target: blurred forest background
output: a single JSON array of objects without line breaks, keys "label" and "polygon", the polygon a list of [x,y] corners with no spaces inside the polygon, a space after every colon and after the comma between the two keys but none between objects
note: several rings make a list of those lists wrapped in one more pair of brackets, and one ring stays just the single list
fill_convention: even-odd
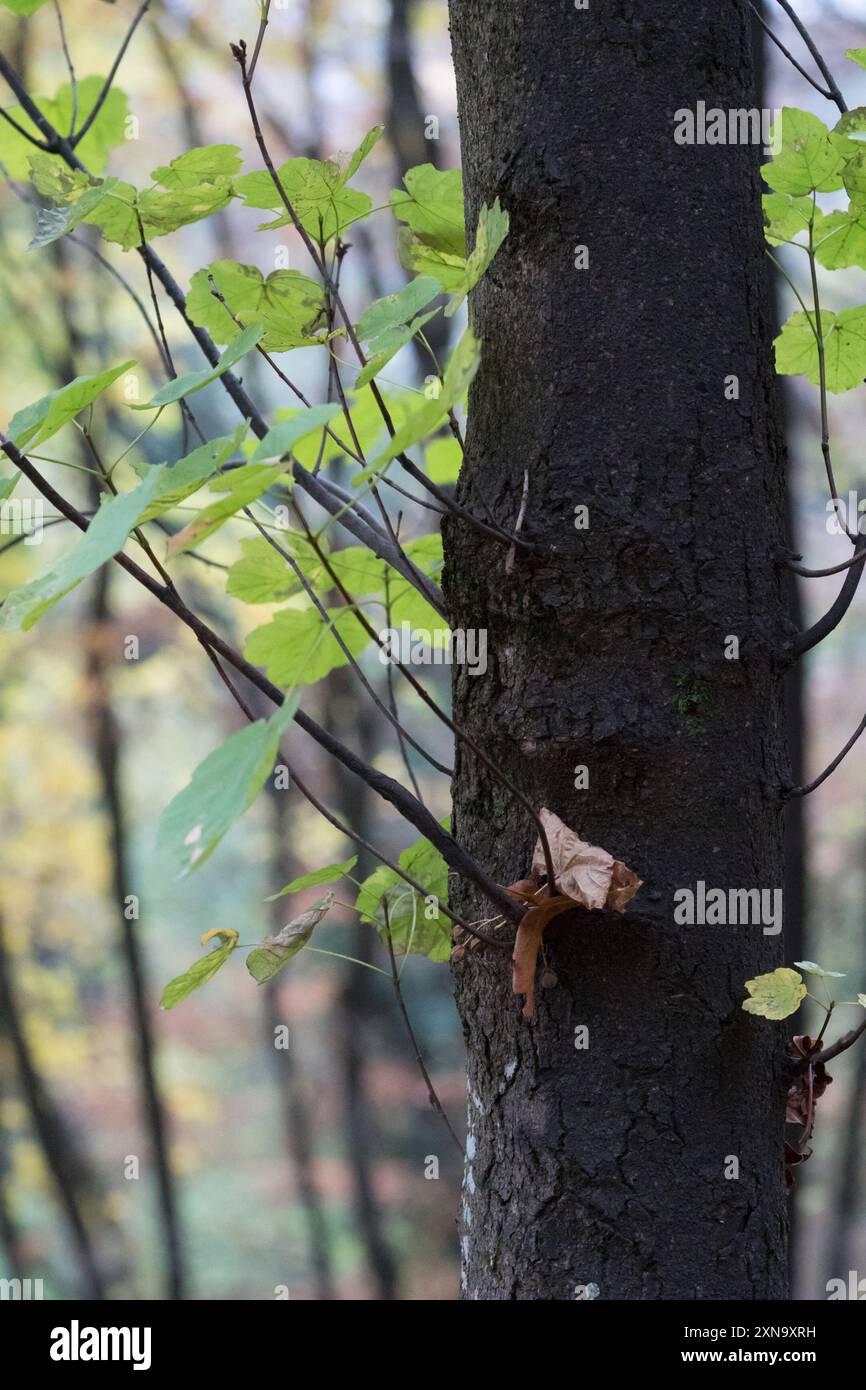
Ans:
[{"label": "blurred forest background", "polygon": [[[116,570],[83,586],[29,634],[4,638],[0,676],[0,1211],[3,1275],[44,1279],[45,1297],[274,1299],[454,1299],[461,1158],[429,1104],[387,975],[308,950],[268,988],[257,988],[242,968],[230,969],[171,1013],[156,1009],[163,985],[196,958],[204,930],[229,926],[254,943],[289,917],[284,905],[263,901],[294,875],[354,851],[299,798],[263,795],[191,881],[165,882],[153,871],[157,817],[205,755],[238,725],[238,714],[194,640]],[[446,0],[275,0],[256,82],[273,154],[325,157],[350,148],[380,120],[387,132],[365,165],[362,185],[381,204],[412,164],[460,164]],[[65,241],[28,253],[34,212],[5,180],[0,185],[0,420],[73,376],[135,356],[159,380],[158,355],[132,299],[83,245]],[[113,153],[110,169],[134,181],[193,146],[226,141],[242,146],[246,168],[260,168],[229,41],[254,38],[259,15],[253,1],[154,3],[141,22],[117,78],[138,120],[137,137]],[[806,956],[850,975],[853,992],[866,988],[866,749],[860,744],[830,781],[796,807],[790,825],[786,963]],[[838,1060],[796,1196],[795,1297],[823,1297],[826,1279],[866,1270],[866,1174],[858,1139],[866,1120],[866,1048]],[[810,656],[789,703],[806,781],[828,763],[863,714],[866,596],[861,592],[841,628]],[[816,568],[846,557],[827,525],[816,390],[785,380],[795,548]],[[401,983],[439,1097],[460,1131],[465,1103],[461,1040],[446,967],[411,956]],[[222,255],[272,269],[277,240],[286,237],[293,267],[307,269],[293,235],[251,233],[258,219],[236,207],[175,234],[157,247],[184,288],[195,269]],[[406,775],[390,729],[342,671],[305,692],[305,707],[388,773]],[[297,736],[292,751],[318,794],[377,844],[396,854],[413,838],[407,827]],[[35,95],[52,93],[69,79],[54,4],[24,21],[0,9],[0,44]],[[129,0],[61,0],[77,76],[106,75],[135,11]],[[353,311],[404,284],[390,213],[359,225],[342,276]],[[844,49],[866,43],[861,0],[803,2],[799,9],[852,105],[866,104],[866,73],[843,61]],[[863,392],[830,398],[839,489],[866,495]],[[262,611],[227,602],[223,572],[188,559],[180,574],[196,608],[223,632],[263,621]],[[371,928],[335,909],[313,945],[387,969],[387,957]],[[806,106],[833,123],[821,100],[773,47],[766,50],[765,107]],[[55,526],[39,547],[12,545],[0,559],[3,592],[68,547],[67,527]],[[133,1003],[138,979],[151,1023],[158,1092],[142,1084],[141,1027]],[[410,346],[388,367],[389,391],[416,387],[430,367]],[[824,302],[832,309],[863,300],[858,268],[825,277]],[[213,387],[196,399],[209,438],[235,424],[229,402]],[[798,580],[805,624],[823,612],[841,580]],[[177,423],[166,418],[137,447],[151,463],[175,456]],[[306,348],[293,354],[294,377],[322,400],[323,357]],[[256,359],[244,369],[252,394],[269,408],[289,403]],[[442,728],[419,704],[406,701],[413,729],[447,762]],[[200,366],[200,355],[167,310],[166,324],[179,372]],[[106,452],[113,458],[133,439],[127,415],[100,420]],[[102,241],[98,251],[148,297],[142,265]],[[447,815],[447,783],[414,766],[431,810]],[[236,559],[241,522],[230,524],[207,554]],[[792,47],[797,40],[774,5],[768,19]],[[157,1111],[168,1135],[162,1163],[153,1135]],[[123,660],[123,639],[139,636],[140,660]],[[124,917],[124,894],[139,896],[139,920]],[[273,1047],[274,1028],[288,1025],[290,1048]],[[384,668],[370,656],[367,674],[384,689]],[[780,286],[779,316],[798,306]],[[85,474],[70,492],[87,508]],[[449,682],[443,672],[429,676],[443,699]],[[578,111],[574,139],[592,139]],[[429,530],[408,506],[407,526]]]}]

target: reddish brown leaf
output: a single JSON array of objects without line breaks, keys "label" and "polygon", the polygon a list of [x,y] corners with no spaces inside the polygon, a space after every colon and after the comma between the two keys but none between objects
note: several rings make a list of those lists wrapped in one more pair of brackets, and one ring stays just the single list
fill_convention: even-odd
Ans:
[{"label": "reddish brown leaf", "polygon": [[[797,1124],[804,1128],[804,1140],[809,1138],[814,1128],[815,1104],[818,1098],[823,1095],[832,1079],[822,1061],[811,1065],[811,1088],[808,1067],[798,1076],[788,1090],[785,1119],[786,1123]],[[792,1038],[787,1050],[790,1056],[806,1060],[821,1048],[820,1041],[807,1035],[797,1035]]]},{"label": "reddish brown leaf", "polygon": [[535,978],[538,956],[545,928],[549,921],[563,912],[573,909],[574,901],[563,894],[551,898],[544,897],[529,909],[519,924],[512,958],[513,964],[513,992],[526,995],[523,1011],[523,1017],[532,1018],[534,1011]]},{"label": "reddish brown leaf", "polygon": [[[539,813],[549,845],[557,887],[561,892],[588,909],[622,911],[641,886],[642,880],[622,863],[604,850],[588,843],[547,808],[541,808]],[[540,836],[533,851],[531,871],[537,881],[548,872]]]},{"label": "reddish brown leaf", "polygon": [[810,1152],[799,1152],[785,1140],[784,1149],[785,1180],[788,1190],[794,1187],[796,1180],[795,1167],[804,1162],[810,1157]]}]

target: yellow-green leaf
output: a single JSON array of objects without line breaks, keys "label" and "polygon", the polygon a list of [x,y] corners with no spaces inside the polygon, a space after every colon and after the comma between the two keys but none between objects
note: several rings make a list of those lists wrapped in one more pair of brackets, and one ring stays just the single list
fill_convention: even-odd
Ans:
[{"label": "yellow-green leaf", "polygon": [[[287,351],[300,346],[317,344],[325,330],[323,293],[321,285],[295,270],[276,270],[265,278],[257,267],[228,260],[219,260],[193,274],[187,301],[187,312],[195,324],[206,329],[218,343],[230,343],[241,331],[232,314],[243,323],[260,321],[267,330],[261,344],[264,350],[272,352]],[[210,283],[211,276],[217,290],[225,299],[228,309],[213,294]]]},{"label": "yellow-green leaf", "polygon": [[769,1019],[778,1020],[784,1019],[796,1011],[808,991],[802,977],[796,970],[783,967],[745,982],[746,988],[751,997],[742,1002],[743,1010]]},{"label": "yellow-green leaf", "polygon": [[[842,393],[859,385],[866,377],[866,305],[840,311],[837,315],[825,310],[821,314],[827,389],[834,393]],[[813,384],[820,385],[819,355],[812,317],[799,310],[788,319],[775,343],[776,367],[781,374],[805,374]]]},{"label": "yellow-green leaf", "polygon": [[[761,172],[768,185],[778,192],[799,196],[816,191],[831,191],[842,186],[841,171],[845,162],[843,154],[831,138],[831,132],[819,118],[806,111],[785,106],[781,113],[781,148],[779,154],[769,163],[764,165]],[[778,133],[774,126],[773,137]]]},{"label": "yellow-green leaf", "polygon": [[164,1009],[171,1009],[184,1000],[193,992],[209,981],[218,971],[236,948],[238,937],[237,932],[225,932],[219,934],[224,937],[223,943],[196,961],[184,972],[170,981],[164,988],[159,1006]]},{"label": "yellow-green leaf", "polygon": [[311,685],[326,676],[331,670],[348,664],[348,659],[335,637],[332,628],[336,628],[347,649],[357,657],[370,640],[352,609],[327,609],[327,623],[314,607],[305,610],[289,608],[279,611],[270,622],[254,630],[247,639],[244,649],[246,659],[265,669],[269,678],[282,687]]}]

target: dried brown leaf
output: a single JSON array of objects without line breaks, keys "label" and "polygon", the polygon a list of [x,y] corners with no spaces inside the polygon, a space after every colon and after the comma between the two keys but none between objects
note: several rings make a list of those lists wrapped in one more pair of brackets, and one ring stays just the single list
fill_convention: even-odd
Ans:
[{"label": "dried brown leaf", "polygon": [[[811,1108],[810,1115],[810,1090],[808,1069],[802,1072],[790,1087],[787,1094],[785,1122],[800,1125],[811,1135],[814,1128],[816,1102],[825,1092],[832,1079],[822,1061],[812,1065]],[[821,1047],[819,1041],[807,1035],[794,1035],[788,1046],[788,1054],[793,1057],[807,1059]]]},{"label": "dried brown leaf", "polygon": [[554,917],[573,908],[573,900],[564,894],[549,898],[544,898],[529,909],[519,924],[512,957],[513,967],[513,993],[526,995],[523,1011],[523,1017],[532,1018],[534,1011],[535,977],[538,957],[545,928]]},{"label": "dried brown leaf", "polygon": [[278,933],[265,939],[265,945],[269,948],[273,946],[291,946],[298,949],[309,940],[315,927],[321,922],[334,903],[334,893],[330,890],[324,897],[316,902],[312,908],[297,916],[280,929]]},{"label": "dried brown leaf", "polygon": [[785,1140],[784,1147],[784,1166],[786,1187],[790,1190],[795,1186],[796,1178],[795,1167],[804,1162],[812,1155],[810,1151],[800,1152]]},{"label": "dried brown leaf", "polygon": [[[643,883],[636,874],[606,851],[587,842],[547,808],[540,808],[540,816],[548,841],[556,877],[556,886],[561,893],[590,910],[614,910],[621,913]],[[547,873],[546,861],[540,836],[534,849],[530,873],[538,880]]]},{"label": "dried brown leaf", "polygon": [[531,902],[537,901],[547,890],[540,887],[537,881],[533,879],[523,879],[506,886],[505,891],[522,901]]},{"label": "dried brown leaf", "polygon": [[643,881],[621,861],[615,860],[606,906],[607,910],[613,910],[622,913],[630,900],[635,896]]}]

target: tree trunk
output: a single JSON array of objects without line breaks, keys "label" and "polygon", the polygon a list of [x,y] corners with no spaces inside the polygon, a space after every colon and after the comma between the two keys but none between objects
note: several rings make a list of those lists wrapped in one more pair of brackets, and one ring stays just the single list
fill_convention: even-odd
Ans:
[{"label": "tree trunk", "polygon": [[[473,322],[484,351],[470,399],[470,424],[460,494],[468,504],[478,488],[513,527],[527,469],[530,497],[523,532],[539,549],[507,572],[504,553],[460,523],[447,522],[446,577],[453,626],[488,629],[487,675],[455,667],[455,715],[533,799],[637,871],[646,882],[624,916],[577,910],[550,925],[544,943],[557,984],[539,991],[534,1020],[523,1020],[512,992],[506,951],[467,951],[454,973],[467,1044],[470,1095],[462,1238],[464,1298],[497,1300],[779,1298],[786,1293],[781,1030],[741,1011],[745,980],[783,963],[782,939],[757,925],[678,925],[674,919],[676,889],[780,888],[784,869],[778,787],[785,769],[778,650],[786,621],[773,550],[783,539],[783,454],[770,349],[771,329],[760,212],[759,145],[677,145],[674,116],[680,108],[755,106],[747,4],[708,0],[539,5],[531,0],[450,0],[469,227],[497,195],[511,216],[511,233],[474,298]],[[525,876],[535,833],[523,810],[461,750],[454,787],[457,837],[505,884]],[[473,890],[459,885],[454,906],[462,913],[489,915]],[[739,400],[725,399],[725,378],[739,377]],[[589,529],[575,527],[577,505],[589,507]],[[727,637],[739,638],[739,659],[725,659]],[[575,268],[577,246],[588,247],[589,269]],[[588,790],[574,787],[579,766],[589,769]]]}]

